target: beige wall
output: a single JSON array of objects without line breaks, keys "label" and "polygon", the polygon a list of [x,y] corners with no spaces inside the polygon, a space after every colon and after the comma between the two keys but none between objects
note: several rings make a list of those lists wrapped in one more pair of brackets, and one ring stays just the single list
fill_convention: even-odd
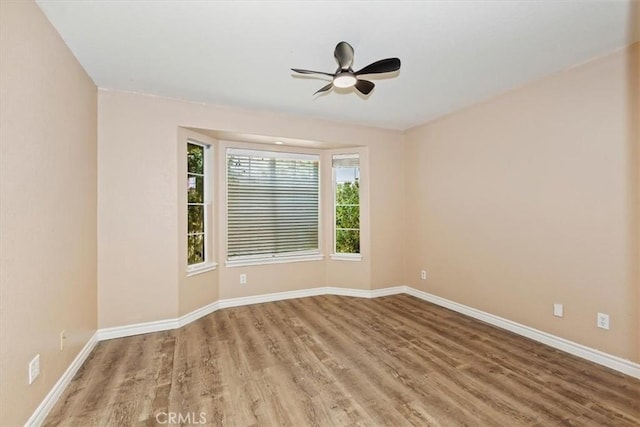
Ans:
[{"label": "beige wall", "polygon": [[[404,173],[405,169],[405,152],[404,135],[389,144],[378,142],[370,146],[370,187],[371,219],[370,217],[372,262],[371,275],[371,289],[378,289],[393,286],[404,285],[404,257],[406,250],[406,239],[413,231],[407,229],[405,207]],[[399,175],[403,177],[402,184],[398,184]]]},{"label": "beige wall", "polygon": [[[0,275],[1,365],[0,400],[3,425],[23,424],[97,328],[175,318],[219,299],[328,286],[373,289],[406,284],[625,358],[640,361],[638,265],[640,261],[640,159],[638,118],[640,114],[639,46],[557,74],[500,97],[411,130],[406,133],[103,90],[98,91],[34,3],[2,1],[0,11],[1,51],[0,88],[1,128]],[[216,141],[187,127],[324,142],[358,151],[364,161],[362,262],[331,261],[330,176],[328,168],[323,171],[323,261],[226,268],[224,154],[226,147],[249,145],[231,141]],[[186,277],[184,190],[179,177],[184,175],[184,142],[191,137],[214,146],[213,248],[219,268],[193,277]],[[27,385],[27,363],[36,353],[41,357],[41,375],[32,386]],[[610,332],[595,328],[595,312],[609,312],[612,324]],[[565,303],[565,317],[559,320],[551,315],[553,302]],[[66,349],[59,351],[59,332],[67,330]],[[331,152],[309,147],[328,163]],[[237,283],[240,272],[249,275],[246,287]],[[430,274],[426,282],[418,279],[422,267]]]},{"label": "beige wall", "polygon": [[[216,300],[325,286],[345,286],[365,289],[401,284],[403,276],[401,252],[403,237],[397,230],[403,216],[402,192],[396,191],[403,186],[401,134],[393,131],[252,111],[207,105],[128,93],[99,90],[98,171],[98,257],[98,308],[99,328],[174,318]],[[180,150],[188,134],[185,128],[204,129],[324,142],[333,147],[341,145],[358,146],[371,171],[371,189],[363,189],[371,217],[363,221],[368,233],[363,238],[363,262],[329,261],[330,248],[327,212],[323,212],[323,245],[325,260],[321,261],[226,268],[224,154],[227,146],[279,149],[272,145],[252,145],[230,141],[215,141],[217,192],[214,205],[218,220],[214,227],[217,270],[186,278],[184,260],[184,189],[178,187],[179,178],[184,172],[184,155]],[[323,176],[323,198],[330,198],[327,178]],[[239,285],[239,273],[247,273],[248,285]],[[306,151],[319,152],[327,162],[327,154],[314,147]],[[196,140],[206,137],[191,134]]]},{"label": "beige wall", "polygon": [[[631,136],[632,142],[629,148],[629,158],[632,165],[635,164],[635,175],[633,172],[633,167],[630,168],[630,179],[635,187],[635,203],[632,203],[630,218],[631,218],[631,235],[635,237],[635,243],[630,250],[631,262],[636,267],[632,274],[636,279],[637,303],[635,310],[637,321],[637,327],[636,331],[640,331],[640,219],[640,176],[640,119],[640,84],[637,84],[637,80],[640,73],[640,54],[630,55],[628,62],[628,76],[629,96],[629,109],[627,115],[628,119],[631,124]],[[637,343],[636,360],[640,360],[640,338],[637,338]],[[640,32],[640,24],[636,28],[637,32]],[[640,7],[637,7],[638,13],[640,16]],[[639,49],[636,44],[636,53]],[[640,23],[640,18],[635,21]]]},{"label": "beige wall", "polygon": [[[638,220],[637,200],[638,188],[638,88],[640,81],[637,65],[640,45],[546,78],[498,98],[407,131],[406,164],[408,235],[406,284],[624,358],[640,361],[638,346]],[[612,327],[609,331],[596,328],[596,312],[609,313]],[[553,303],[564,303],[565,318],[553,317]],[[428,269],[428,281],[419,280],[419,269]]]},{"label": "beige wall", "polygon": [[[405,135],[395,132],[104,90],[99,91],[99,326],[104,327],[173,318],[216,300],[329,285],[371,289],[406,284],[626,358],[636,358],[637,290],[633,258],[637,259],[637,221],[633,205],[637,194],[634,134],[634,94],[630,60],[637,57],[637,45],[632,56],[623,52],[559,73],[493,100],[408,131]],[[182,146],[187,131],[183,127],[312,140],[358,146],[367,162],[370,188],[362,190],[370,208],[363,225],[363,263],[325,261],[226,268],[224,154],[227,146],[248,146],[238,142],[209,140],[215,146],[216,166],[215,230],[216,270],[189,278],[185,276],[183,194],[175,179],[183,172]],[[608,332],[594,327],[597,310],[611,314],[612,329]],[[553,302],[565,303],[566,316],[561,320],[550,315]],[[330,254],[330,228],[324,226],[324,255]],[[429,270],[428,282],[417,280],[421,268]],[[239,273],[248,274],[248,285],[239,286]],[[325,221],[331,216],[326,203],[323,213]],[[327,189],[330,176],[323,175],[323,188]]]},{"label": "beige wall", "polygon": [[[187,274],[187,243],[186,239],[187,219],[187,196],[186,185],[177,185],[177,214],[178,226],[177,231],[178,253],[178,315],[181,316],[189,313],[219,299],[218,294],[218,270],[212,270],[189,276]],[[187,142],[191,140],[212,146],[207,154],[211,157],[206,165],[212,169],[212,175],[216,176],[218,168],[215,162],[217,157],[216,150],[217,141],[205,135],[179,127],[176,148],[177,154],[178,183],[184,183],[187,175]],[[217,243],[215,237],[219,235],[217,228],[217,189],[214,182],[209,183],[211,191],[211,203],[208,209],[208,225],[212,230],[213,239],[208,239],[206,250],[213,260],[217,260]]]},{"label": "beige wall", "polygon": [[[10,426],[24,424],[96,330],[96,88],[34,2],[1,1],[0,12],[0,233],[1,268],[0,273],[0,368],[0,424]],[[27,368],[29,362],[36,354],[40,355],[40,375],[32,385],[28,385]],[[59,350],[59,333],[66,329],[67,338],[65,350]]]}]

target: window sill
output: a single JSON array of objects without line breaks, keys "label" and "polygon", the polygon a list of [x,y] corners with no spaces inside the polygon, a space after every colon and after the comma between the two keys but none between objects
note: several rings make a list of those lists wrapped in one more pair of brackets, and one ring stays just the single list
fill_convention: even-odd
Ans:
[{"label": "window sill", "polygon": [[295,262],[316,261],[323,260],[324,256],[321,254],[307,254],[309,255],[287,256],[280,257],[258,258],[228,260],[225,262],[225,266],[230,267],[246,266],[259,265],[274,264]]},{"label": "window sill", "polygon": [[209,263],[204,263],[196,265],[187,269],[187,277],[191,277],[200,274],[211,271],[216,269],[218,264],[214,262],[207,262]]},{"label": "window sill", "polygon": [[362,261],[362,255],[360,254],[335,254],[335,253],[330,255],[330,259],[332,260],[345,261]]}]

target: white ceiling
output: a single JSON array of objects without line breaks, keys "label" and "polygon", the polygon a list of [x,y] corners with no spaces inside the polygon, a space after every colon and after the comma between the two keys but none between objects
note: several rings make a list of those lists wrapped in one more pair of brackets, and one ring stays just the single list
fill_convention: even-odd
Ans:
[{"label": "white ceiling", "polygon": [[[496,95],[540,77],[586,61],[631,43],[631,1],[260,1],[126,1],[36,0],[98,87],[139,92],[214,104],[238,106],[396,129],[405,129]],[[354,70],[379,59],[397,56],[403,61],[398,77],[376,80],[376,88],[367,99],[351,91],[311,96],[326,83],[322,80],[294,76],[291,67],[334,72],[337,66],[333,58],[333,48],[341,40],[347,40],[355,49]]]}]

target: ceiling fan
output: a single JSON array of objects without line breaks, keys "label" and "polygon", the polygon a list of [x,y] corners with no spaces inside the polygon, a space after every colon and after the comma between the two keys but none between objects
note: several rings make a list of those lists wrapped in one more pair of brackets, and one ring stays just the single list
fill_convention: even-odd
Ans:
[{"label": "ceiling fan", "polygon": [[334,87],[343,88],[355,87],[362,94],[367,95],[372,91],[375,85],[371,81],[360,79],[360,76],[374,74],[393,72],[399,70],[401,63],[399,58],[390,58],[384,59],[374,62],[355,72],[352,70],[354,51],[351,45],[344,41],[342,41],[337,44],[334,52],[334,56],[339,66],[335,73],[330,73],[292,68],[291,70],[300,74],[312,74],[331,77],[331,82],[314,93],[313,95],[330,90]]}]

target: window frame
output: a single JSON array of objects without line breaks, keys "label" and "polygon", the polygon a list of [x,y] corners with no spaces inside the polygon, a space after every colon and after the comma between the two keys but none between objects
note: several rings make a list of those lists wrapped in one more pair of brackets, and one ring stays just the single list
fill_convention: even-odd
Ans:
[{"label": "window frame", "polygon": [[[226,147],[224,158],[225,164],[225,201],[226,255],[225,266],[229,267],[298,262],[323,260],[324,256],[322,253],[322,183],[322,156],[316,152],[286,151],[267,149],[251,149],[235,147]],[[249,255],[239,255],[229,258],[229,172],[228,162],[229,155],[235,153],[233,152],[247,155],[252,155],[285,159],[309,159],[318,163],[318,207],[317,214],[318,218],[317,243],[318,247],[314,249],[297,251],[282,253],[276,253]]]},{"label": "window frame", "polygon": [[[190,176],[202,176],[203,180],[203,203],[193,203],[189,202],[188,189],[187,185],[186,206],[186,233],[185,237],[187,248],[186,255],[187,277],[213,270],[217,267],[217,263],[213,259],[213,252],[212,248],[213,236],[210,234],[213,228],[211,222],[212,215],[213,175],[213,161],[212,157],[213,153],[213,148],[211,144],[206,143],[190,138],[186,140],[185,148],[187,153],[185,158],[186,164],[186,173],[187,181]],[[194,234],[189,232],[188,228],[189,220],[189,205],[202,205],[204,213],[203,224],[204,261],[192,264],[189,264],[189,237]],[[203,148],[203,174],[194,173],[189,171],[188,162],[188,148],[189,144],[199,146]]]},{"label": "window frame", "polygon": [[[331,260],[354,261],[362,261],[362,175],[361,154],[354,152],[344,153],[335,153],[331,154],[332,192],[332,252],[330,256]],[[359,226],[358,230],[359,248],[359,253],[343,253],[337,251],[337,234],[338,228],[336,227],[337,219],[337,167],[333,166],[333,161],[335,157],[352,158],[357,158],[359,163],[358,168],[358,180],[359,184],[358,191],[358,204]]]}]

